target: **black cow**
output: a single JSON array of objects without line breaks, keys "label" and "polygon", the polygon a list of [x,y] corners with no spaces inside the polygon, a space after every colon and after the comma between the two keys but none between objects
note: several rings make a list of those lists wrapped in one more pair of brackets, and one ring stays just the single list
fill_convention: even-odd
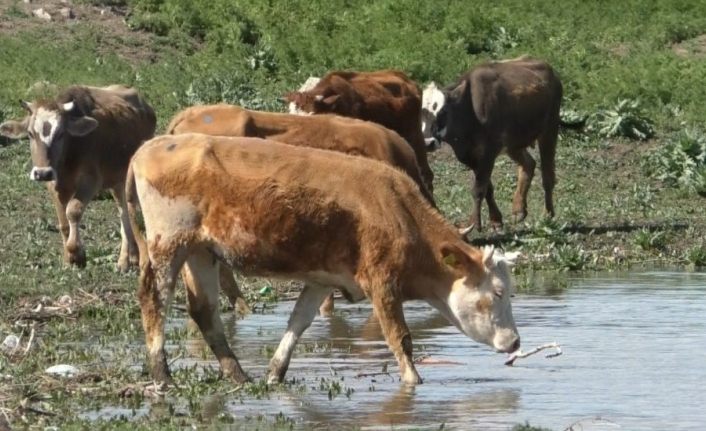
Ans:
[{"label": "black cow", "polygon": [[455,85],[443,90],[444,104],[438,112],[432,133],[434,137],[450,144],[458,160],[473,170],[475,174],[475,183],[473,187],[474,207],[470,218],[471,228],[481,229],[480,209],[483,198],[487,201],[491,226],[498,227],[502,225],[502,216],[495,202],[491,177],[495,159],[504,150],[518,165],[518,184],[513,200],[513,215],[516,221],[523,221],[528,213],[526,199],[536,164],[527,150],[537,140],[540,153],[546,212],[550,217],[554,215],[553,190],[555,183],[555,153],[560,119],[559,114],[562,95],[562,84],[553,69],[545,62],[525,57],[512,60],[488,63],[478,66],[462,76]]}]

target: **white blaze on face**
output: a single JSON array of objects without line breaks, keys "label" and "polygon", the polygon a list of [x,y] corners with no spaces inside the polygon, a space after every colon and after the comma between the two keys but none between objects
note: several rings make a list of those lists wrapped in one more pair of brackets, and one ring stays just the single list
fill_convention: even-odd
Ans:
[{"label": "white blaze on face", "polygon": [[455,281],[448,299],[448,306],[455,320],[456,326],[468,336],[476,341],[489,345],[499,351],[509,352],[519,337],[512,313],[510,298],[512,291],[512,286],[509,263],[501,253],[484,249],[485,276],[480,286],[471,285],[466,277],[461,278]]},{"label": "white blaze on face", "polygon": [[433,81],[424,89],[422,96],[422,130],[427,146],[436,145],[436,139],[432,135],[432,123],[436,120],[436,116],[443,106],[445,102],[445,97]]},{"label": "white blaze on face", "polygon": [[35,114],[32,126],[33,131],[38,139],[48,147],[50,146],[58,130],[61,119],[60,113],[40,107]]},{"label": "white blaze on face", "polygon": [[[298,90],[299,92],[303,92],[311,90],[320,82],[321,78],[312,76],[307,79]],[[290,114],[301,115],[311,115],[312,113],[304,111],[298,108],[294,102],[290,102],[288,106],[289,112]]]}]

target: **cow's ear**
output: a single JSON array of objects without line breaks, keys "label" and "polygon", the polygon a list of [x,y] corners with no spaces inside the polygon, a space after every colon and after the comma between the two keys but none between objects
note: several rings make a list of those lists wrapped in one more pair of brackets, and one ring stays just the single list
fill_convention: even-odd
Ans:
[{"label": "cow's ear", "polygon": [[28,135],[29,115],[20,121],[10,120],[0,124],[0,135],[7,137],[11,139],[22,139]]},{"label": "cow's ear", "polygon": [[321,103],[331,106],[332,105],[339,99],[340,95],[336,94],[334,94],[323,98],[321,101]]},{"label": "cow's ear", "polygon": [[442,245],[440,251],[442,260],[445,265],[456,271],[466,275],[471,275],[477,277],[482,275],[482,271],[477,261],[457,245],[449,242]]},{"label": "cow's ear", "polygon": [[30,114],[32,114],[34,109],[34,105],[30,102],[28,102],[24,100],[19,100],[20,105]]},{"label": "cow's ear", "polygon": [[460,101],[466,92],[469,84],[467,80],[463,80],[458,86],[451,91],[450,95],[449,95],[451,99],[456,101]]},{"label": "cow's ear", "polygon": [[97,120],[91,117],[87,116],[80,116],[82,117],[69,118],[67,125],[67,131],[71,136],[81,137],[87,135],[97,128],[98,124]]}]

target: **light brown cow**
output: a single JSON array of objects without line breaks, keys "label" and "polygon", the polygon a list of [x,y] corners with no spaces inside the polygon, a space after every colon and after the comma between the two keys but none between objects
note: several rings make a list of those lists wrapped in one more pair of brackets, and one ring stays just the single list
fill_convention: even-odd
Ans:
[{"label": "light brown cow", "polygon": [[[270,139],[292,145],[326,149],[367,157],[385,162],[400,169],[417,183],[423,195],[434,205],[433,196],[427,189],[422,179],[415,154],[406,142],[395,132],[377,124],[333,115],[303,116],[247,110],[234,105],[220,104],[216,105],[197,106],[185,109],[174,117],[167,129],[166,134],[198,133],[226,136],[257,137]],[[230,271],[224,267],[221,273],[221,280],[225,292],[233,306],[243,307],[242,295]],[[321,314],[330,315],[333,310],[333,297],[329,296],[322,304]]]},{"label": "light brown cow", "polygon": [[29,114],[21,121],[6,121],[0,127],[0,134],[17,139],[29,136],[33,166],[29,179],[45,182],[54,202],[64,245],[64,261],[82,267],[86,265],[86,254],[79,235],[79,223],[88,204],[97,193],[105,189],[110,190],[117,204],[120,215],[122,243],[117,265],[120,270],[127,270],[130,264],[137,264],[138,256],[134,236],[129,222],[125,197],[125,184],[126,172],[131,157],[137,148],[154,134],[156,118],[152,108],[131,88],[116,85],[103,88],[80,86],[69,87],[54,100],[22,102]]},{"label": "light brown cow", "polygon": [[[329,72],[309,90],[288,93],[285,98],[290,104],[290,110],[319,114],[330,113],[376,122],[397,132],[412,146],[418,161],[427,188],[433,192],[433,173],[428,163],[421,122],[421,93],[417,84],[401,71],[392,70],[369,72],[341,71]],[[307,83],[315,81],[310,78]]]},{"label": "light brown cow", "polygon": [[220,261],[247,275],[303,280],[306,284],[296,304],[282,340],[271,361],[268,381],[275,382],[283,380],[296,342],[310,324],[322,299],[334,288],[341,288],[352,301],[370,298],[387,342],[398,362],[404,383],[422,382],[413,364],[411,335],[404,318],[402,301],[423,298],[468,336],[503,352],[515,351],[520,344],[510,305],[511,277],[507,263],[493,254],[493,249],[479,250],[460,240],[458,233],[422,196],[417,185],[399,171],[375,160],[327,151],[297,147],[254,138],[237,138],[187,134],[160,136],[146,143],[134,156],[131,165],[144,217],[149,256],[141,271],[139,297],[152,375],[156,382],[167,383],[171,380],[164,348],[164,315],[173,295],[176,278],[183,265],[191,280],[187,293],[189,312],[219,361],[223,374],[239,382],[248,380],[225,337],[218,309],[218,278]]}]

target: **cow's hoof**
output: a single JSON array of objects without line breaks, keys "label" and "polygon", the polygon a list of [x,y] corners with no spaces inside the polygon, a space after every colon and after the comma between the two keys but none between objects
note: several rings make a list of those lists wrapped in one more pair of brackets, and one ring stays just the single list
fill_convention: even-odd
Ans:
[{"label": "cow's hoof", "polygon": [[67,264],[81,268],[84,268],[86,265],[86,255],[84,249],[80,249],[74,252],[66,251],[64,255],[64,260]]},{"label": "cow's hoof", "polygon": [[407,372],[402,376],[402,382],[407,385],[414,385],[421,384],[424,382],[423,381],[419,375],[416,371],[417,370],[411,370]]},{"label": "cow's hoof", "polygon": [[279,373],[271,372],[268,374],[267,383],[269,385],[275,385],[283,382],[283,376],[281,379],[278,374]]},{"label": "cow's hoof", "polygon": [[117,264],[116,267],[119,273],[126,273],[130,270],[131,266],[127,259],[120,259]]},{"label": "cow's hoof", "polygon": [[524,221],[528,215],[526,211],[520,211],[516,212],[513,212],[513,221],[515,224],[520,223]]},{"label": "cow's hoof", "polygon": [[331,294],[325,298],[319,308],[319,311],[320,315],[325,317],[329,317],[333,315],[334,305],[334,301],[333,294]]}]

